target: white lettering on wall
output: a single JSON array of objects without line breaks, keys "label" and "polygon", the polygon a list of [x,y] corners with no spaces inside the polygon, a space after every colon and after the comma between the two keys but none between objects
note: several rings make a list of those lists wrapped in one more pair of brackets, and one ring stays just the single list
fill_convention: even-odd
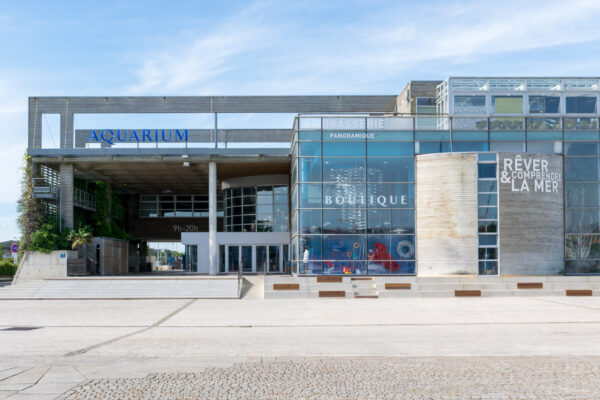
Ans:
[{"label": "white lettering on wall", "polygon": [[503,159],[502,168],[499,181],[503,184],[509,184],[513,192],[530,192],[532,187],[534,192],[551,193],[558,193],[559,189],[559,184],[562,180],[562,171],[549,171],[548,166],[548,160],[535,158],[524,158],[520,155],[516,155],[514,159],[508,158]]}]

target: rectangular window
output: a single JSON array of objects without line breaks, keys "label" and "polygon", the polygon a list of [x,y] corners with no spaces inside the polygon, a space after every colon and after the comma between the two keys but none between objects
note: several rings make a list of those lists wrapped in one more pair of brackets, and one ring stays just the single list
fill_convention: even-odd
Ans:
[{"label": "rectangular window", "polygon": [[343,182],[347,183],[364,182],[366,181],[365,168],[365,158],[361,157],[327,157],[323,159],[323,182]]},{"label": "rectangular window", "polygon": [[480,179],[484,178],[496,178],[496,165],[494,164],[478,164],[478,176]]},{"label": "rectangular window", "polygon": [[498,114],[523,114],[523,96],[492,96],[492,112]]},{"label": "rectangular window", "polygon": [[596,113],[596,97],[590,96],[570,96],[566,98],[566,113],[581,113],[583,114],[588,113]]},{"label": "rectangular window", "polygon": [[560,96],[537,96],[529,95],[529,114],[548,113],[560,113]]},{"label": "rectangular window", "polygon": [[323,156],[365,156],[365,141],[360,142],[323,142]]},{"label": "rectangular window", "polygon": [[454,114],[459,115],[469,115],[474,116],[484,114],[486,114],[486,96],[454,96]]}]

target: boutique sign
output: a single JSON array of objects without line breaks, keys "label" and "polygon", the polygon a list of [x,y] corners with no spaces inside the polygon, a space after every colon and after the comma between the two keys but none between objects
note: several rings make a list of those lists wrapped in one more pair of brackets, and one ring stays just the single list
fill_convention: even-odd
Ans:
[{"label": "boutique sign", "polygon": [[188,142],[188,129],[130,129],[104,129],[102,130],[92,130],[88,139],[88,143],[105,143],[109,145],[114,145],[118,143],[167,143]]},{"label": "boutique sign", "polygon": [[324,203],[325,207],[334,205],[339,206],[362,207],[368,206],[371,207],[379,207],[383,208],[392,207],[404,207],[408,205],[408,195],[376,195],[366,196],[346,195],[340,194],[334,196],[328,195],[324,195]]},{"label": "boutique sign", "polygon": [[563,177],[562,169],[559,163],[553,163],[555,156],[525,155],[516,154],[514,156],[507,154],[500,158],[500,183],[506,185],[510,185],[510,190],[514,192],[529,192],[552,193],[559,193]]}]

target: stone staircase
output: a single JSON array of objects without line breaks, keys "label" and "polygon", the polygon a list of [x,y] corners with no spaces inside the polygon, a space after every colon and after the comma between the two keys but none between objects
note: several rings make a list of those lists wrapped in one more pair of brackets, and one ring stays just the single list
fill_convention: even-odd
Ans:
[{"label": "stone staircase", "polygon": [[538,276],[451,276],[437,277],[389,276],[355,277],[349,276],[286,276],[265,276],[264,291],[264,298],[317,298],[322,297],[367,298],[451,297],[509,297],[532,296],[600,296],[600,276],[564,276],[560,275]]},{"label": "stone staircase", "polygon": [[182,298],[215,299],[239,299],[238,277],[145,277],[129,277],[98,277],[37,280],[29,281],[0,288],[0,300],[15,299],[173,299]]},{"label": "stone staircase", "polygon": [[354,295],[354,298],[378,298],[379,291],[375,282],[372,277],[357,277],[355,278],[351,279],[352,287]]}]

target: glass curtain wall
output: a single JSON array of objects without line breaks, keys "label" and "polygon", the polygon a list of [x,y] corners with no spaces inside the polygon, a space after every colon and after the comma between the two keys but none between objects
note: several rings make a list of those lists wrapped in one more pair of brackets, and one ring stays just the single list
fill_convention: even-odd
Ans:
[{"label": "glass curtain wall", "polygon": [[[360,131],[321,130],[322,118],[310,118],[310,123],[300,123],[294,137],[293,149],[291,198],[292,210],[292,260],[297,271],[304,273],[405,273],[414,274],[414,154],[446,152],[521,152],[564,155],[565,243],[566,273],[600,273],[600,173],[599,122],[597,117],[539,115],[554,112],[559,108],[556,98],[541,95],[528,97],[528,105],[535,116],[450,117],[451,129],[444,129],[446,123],[439,124],[441,117],[434,117],[437,124],[426,124],[429,129],[412,129],[413,125],[394,122],[385,126],[411,126],[407,129],[373,132],[368,130]],[[455,101],[455,107],[460,101],[467,114],[485,107],[485,96],[459,96]],[[358,118],[346,118],[349,126],[356,127]],[[379,196],[387,201],[387,207],[377,202]],[[493,260],[490,250],[482,259]],[[414,120],[410,118],[389,118],[385,120]],[[406,199],[406,204],[401,203],[398,199]]]},{"label": "glass curtain wall", "polygon": [[414,209],[414,149],[413,132],[356,131],[300,130],[295,137],[293,155],[293,183],[292,201],[293,207],[293,260],[298,271],[305,274],[415,274]]},{"label": "glass curtain wall", "polygon": [[224,190],[225,213],[225,232],[288,232],[289,227],[288,198],[288,186],[259,186],[257,187],[248,187],[230,188]]}]

